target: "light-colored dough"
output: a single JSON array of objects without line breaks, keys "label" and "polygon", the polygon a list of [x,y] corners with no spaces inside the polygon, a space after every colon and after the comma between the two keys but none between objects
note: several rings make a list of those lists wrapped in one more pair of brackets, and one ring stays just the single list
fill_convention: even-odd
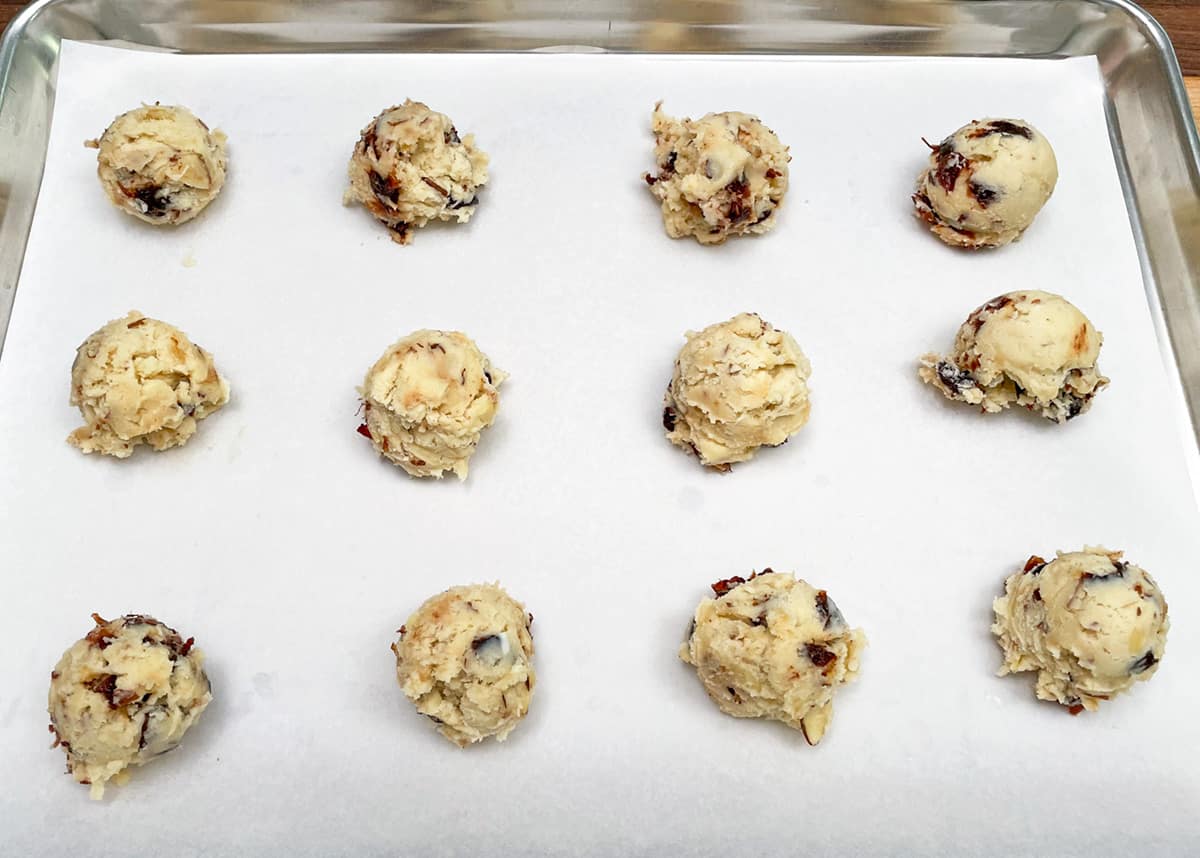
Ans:
[{"label": "light-colored dough", "polygon": [[72,367],[70,403],[79,407],[86,424],[70,434],[67,441],[86,453],[96,452],[126,459],[137,445],[146,444],[158,451],[185,444],[196,431],[197,422],[228,403],[230,387],[217,371],[210,354],[190,341],[183,331],[133,310],[126,317],[108,323],[81,343]]},{"label": "light-colored dough", "polygon": [[802,731],[809,744],[819,743],[831,720],[833,695],[838,687],[856,678],[866,638],[861,630],[849,628],[835,603],[825,594],[789,573],[775,573],[768,569],[748,580],[736,577],[712,585],[717,598],[703,600],[697,609],[689,637],[680,648],[679,658],[695,667],[707,693],[722,711],[734,717],[775,719]]},{"label": "light-colored dough", "polygon": [[771,130],[753,116],[737,112],[711,113],[698,120],[672,118],[662,112],[661,102],[657,103],[652,118],[658,175],[642,175],[661,204],[664,227],[671,238],[691,236],[702,244],[718,244],[735,235],[767,233],[774,225],[788,185],[788,150]]},{"label": "light-colored dough", "polygon": [[392,647],[397,659],[397,677],[406,696],[413,701],[418,711],[436,722],[442,735],[461,747],[491,737],[502,742],[528,711],[535,683],[532,661],[534,649],[530,628],[532,617],[496,583],[454,587],[425,601],[400,630],[400,640]]},{"label": "light-colored dough", "polygon": [[1167,604],[1153,579],[1143,569],[1122,560],[1122,552],[1087,546],[1081,552],[1059,553],[1048,563],[1036,555],[1005,581],[1005,594],[994,601],[995,622],[992,629],[1005,653],[999,675],[1037,670],[1036,697],[1071,707],[1073,715],[1084,709],[1095,711],[1100,703],[1132,688],[1135,682],[1148,680],[1156,671],[1163,656],[1168,628]]},{"label": "light-colored dough", "polygon": [[1031,125],[1021,120],[995,118],[972,121],[932,148],[928,167],[918,179],[916,192],[912,197],[917,215],[929,224],[932,232],[947,244],[974,249],[1000,246],[1016,240],[1029,227],[1056,187],[1058,169],[1054,152],[1046,138]]},{"label": "light-colored dough", "polygon": [[90,633],[67,650],[52,672],[49,696],[49,712],[56,743],[66,751],[68,770],[79,784],[90,784],[92,798],[101,799],[107,781],[125,782],[128,767],[139,766],[176,747],[212,699],[210,684],[203,668],[204,655],[177,632],[151,617],[130,614],[110,621],[93,614],[96,625]]},{"label": "light-colored dough", "polygon": [[752,313],[744,313],[686,336],[687,341],[676,359],[673,375],[665,397],[663,424],[670,442],[695,452],[703,464],[728,471],[730,464],[751,459],[760,446],[778,446],[802,428],[808,420],[810,408],[807,380],[811,373],[811,365],[793,338]]},{"label": "light-colored dough", "polygon": [[471,339],[461,332],[419,330],[391,345],[368,372],[359,391],[364,404],[364,422],[359,431],[371,440],[377,451],[414,477],[440,477],[448,470],[464,480],[468,473],[468,461],[475,451],[483,430],[494,421],[499,402],[497,389],[508,375],[494,367]]},{"label": "light-colored dough", "polygon": [[349,163],[350,186],[343,197],[346,204],[359,203],[389,229],[393,240],[403,245],[411,244],[415,230],[434,220],[466,223],[475,212],[481,187],[488,181],[488,156],[475,146],[474,135],[469,134],[461,138],[449,117],[433,111],[423,103],[408,100],[402,105],[388,108],[364,128]]},{"label": "light-colored dough", "polygon": [[1035,290],[1003,294],[976,309],[959,328],[952,355],[944,357],[933,352],[922,356],[918,372],[922,380],[938,388],[946,397],[979,406],[983,412],[998,412],[1016,403],[1061,424],[1088,410],[1095,395],[1109,383],[1096,366],[1103,337],[1080,310],[1061,296]]},{"label": "light-colored dough", "polygon": [[135,109],[118,116],[98,140],[86,141],[85,145],[98,149],[98,175],[108,198],[120,209],[148,223],[177,225],[193,219],[218,195],[225,181],[228,163],[225,134],[211,129],[185,107],[156,105]]}]

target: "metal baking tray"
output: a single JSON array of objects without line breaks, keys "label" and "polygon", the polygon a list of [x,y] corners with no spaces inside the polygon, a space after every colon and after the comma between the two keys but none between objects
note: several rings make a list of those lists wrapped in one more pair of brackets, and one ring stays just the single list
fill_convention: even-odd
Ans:
[{"label": "metal baking tray", "polygon": [[12,21],[0,42],[0,330],[1,350],[38,194],[55,95],[57,58],[63,38],[185,53],[578,51],[899,56],[1097,57],[1106,87],[1108,125],[1151,304],[1169,371],[1178,372],[1193,430],[1200,438],[1200,140],[1192,120],[1178,63],[1165,31],[1150,15],[1129,0],[894,0],[682,0],[673,3],[625,0],[564,4],[548,0],[497,2],[394,0],[260,0],[235,3],[204,0],[36,0]]}]

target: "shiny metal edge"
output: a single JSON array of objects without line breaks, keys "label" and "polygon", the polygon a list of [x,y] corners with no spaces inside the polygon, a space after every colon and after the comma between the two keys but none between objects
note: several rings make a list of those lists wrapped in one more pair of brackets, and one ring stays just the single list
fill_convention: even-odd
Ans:
[{"label": "shiny metal edge", "polygon": [[213,0],[37,0],[17,15],[0,39],[0,243],[0,356],[40,184],[52,111],[59,44],[68,38],[187,53],[256,52],[425,51],[451,52],[596,50],[613,52],[1052,57],[1097,56],[1105,83],[1108,129],[1166,365],[1177,381],[1192,432],[1200,439],[1200,144],[1175,53],[1163,28],[1131,0],[815,0],[801,5],[787,0],[611,0],[566,6],[554,0],[447,0],[434,4],[393,0],[325,0],[301,5],[282,0],[227,4]]}]

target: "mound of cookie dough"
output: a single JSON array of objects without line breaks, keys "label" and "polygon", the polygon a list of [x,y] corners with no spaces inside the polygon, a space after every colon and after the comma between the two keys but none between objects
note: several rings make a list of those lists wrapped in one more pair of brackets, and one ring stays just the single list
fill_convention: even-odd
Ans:
[{"label": "mound of cookie dough", "polygon": [[930,225],[931,231],[947,244],[972,249],[1001,246],[1020,238],[1054,191],[1058,176],[1055,154],[1046,138],[1027,122],[1010,119],[985,119],[972,121],[932,148],[928,167],[919,177],[913,199],[917,216]]},{"label": "mound of cookie dough", "polygon": [[414,477],[441,477],[447,470],[464,480],[468,474],[468,461],[475,451],[483,430],[493,422],[498,406],[498,388],[508,375],[495,368],[469,337],[462,333],[424,329],[412,333],[391,346],[369,370],[359,391],[363,401],[364,421],[358,431],[371,440],[377,451]]},{"label": "mound of cookie dough", "polygon": [[996,413],[1016,403],[1060,424],[1089,410],[1094,396],[1110,382],[1098,371],[1097,360],[1103,338],[1084,314],[1062,296],[1035,290],[1003,294],[974,310],[958,331],[952,355],[924,354],[920,360],[919,374],[922,380],[938,388],[948,398],[979,406],[982,411]]},{"label": "mound of cookie dough", "polygon": [[364,128],[349,163],[350,186],[343,197],[346,204],[359,203],[389,229],[393,240],[402,245],[411,244],[414,230],[436,220],[467,222],[475,212],[480,189],[488,180],[488,156],[475,146],[474,136],[469,134],[461,138],[449,117],[433,111],[423,103],[408,100],[402,105],[388,108]]},{"label": "mound of cookie dough", "polygon": [[1072,714],[1099,709],[1099,703],[1132,688],[1134,683],[1151,678],[1163,656],[1168,628],[1167,605],[1155,581],[1143,569],[1122,560],[1122,552],[1087,546],[1081,552],[1059,553],[1050,563],[1035,555],[1005,582],[1005,594],[994,601],[995,622],[992,629],[1005,655],[998,675],[1037,670],[1036,697],[1068,706]]},{"label": "mound of cookie dough", "polygon": [[737,717],[774,719],[802,731],[810,746],[820,742],[832,717],[832,700],[837,687],[856,678],[859,667],[859,656],[867,641],[861,630],[849,628],[836,605],[823,590],[817,590],[791,575],[767,569],[746,579],[735,577],[717,582],[712,588],[717,598],[703,600],[697,609],[688,639],[679,650],[680,659],[695,667],[708,695],[724,713]]},{"label": "mound of cookie dough", "polygon": [[117,117],[97,140],[86,141],[85,145],[98,149],[98,174],[103,188],[115,206],[147,223],[177,225],[193,219],[218,195],[224,183],[227,169],[226,136],[218,130],[211,130],[185,107],[154,104],[129,111]]},{"label": "mound of cookie dough", "polygon": [[658,175],[642,175],[661,204],[664,227],[671,238],[691,236],[702,244],[720,244],[731,236],[764,233],[774,227],[788,184],[788,150],[770,129],[753,116],[738,112],[710,113],[698,120],[676,119],[663,113],[659,101],[652,117]]},{"label": "mound of cookie dough", "polygon": [[148,616],[131,614],[108,621],[93,613],[95,628],[65,652],[50,676],[49,711],[55,743],[66,751],[68,770],[79,784],[90,784],[91,798],[100,799],[108,781],[125,782],[128,767],[139,766],[175,748],[212,699],[210,684],[203,668],[203,654],[173,629]]},{"label": "mound of cookie dough", "polygon": [[778,446],[802,428],[808,420],[810,408],[807,380],[811,373],[810,364],[793,338],[752,313],[742,313],[731,319],[685,335],[687,341],[676,359],[673,375],[666,393],[663,421],[669,441],[696,454],[704,465],[727,471],[732,463],[750,460],[760,446]]},{"label": "mound of cookie dough", "polygon": [[400,629],[400,640],[391,647],[396,655],[398,680],[406,696],[413,701],[418,711],[435,722],[443,736],[461,747],[491,737],[502,742],[528,711],[535,683],[532,661],[534,650],[530,627],[533,617],[498,585],[456,586],[425,601]]},{"label": "mound of cookie dough", "polygon": [[96,452],[120,458],[129,457],[136,446],[143,443],[158,451],[185,444],[196,431],[198,422],[229,402],[229,385],[217,372],[210,354],[190,341],[183,331],[133,310],[128,315],[105,325],[81,343],[72,367],[70,404],[78,406],[86,424],[70,434],[67,441],[85,453]]}]

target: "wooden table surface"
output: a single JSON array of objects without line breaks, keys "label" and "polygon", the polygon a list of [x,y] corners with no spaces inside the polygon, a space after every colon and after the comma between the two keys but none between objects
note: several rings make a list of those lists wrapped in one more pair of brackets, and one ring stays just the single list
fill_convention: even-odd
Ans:
[{"label": "wooden table surface", "polygon": [[[1141,5],[1159,20],[1171,36],[1176,52],[1185,75],[1194,115],[1200,125],[1200,0],[1146,0]],[[0,1],[0,30],[25,3]]]}]

